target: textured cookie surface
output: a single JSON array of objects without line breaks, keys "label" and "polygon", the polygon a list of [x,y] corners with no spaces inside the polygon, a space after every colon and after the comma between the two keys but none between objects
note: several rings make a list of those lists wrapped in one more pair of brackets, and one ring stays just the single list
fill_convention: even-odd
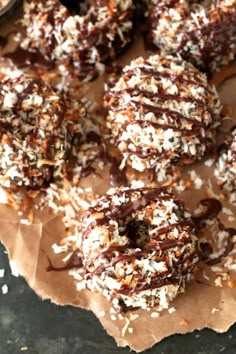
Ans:
[{"label": "textured cookie surface", "polygon": [[222,107],[214,87],[209,85],[205,76],[190,64],[178,58],[156,55],[150,56],[147,60],[140,58],[132,61],[128,66],[124,67],[121,77],[114,86],[105,94],[105,104],[108,110],[107,124],[111,131],[115,144],[121,151],[125,161],[135,169],[142,171],[146,169],[154,169],[161,180],[165,176],[165,171],[177,164],[191,163],[201,159],[215,144],[215,135],[216,127],[220,124]]}]

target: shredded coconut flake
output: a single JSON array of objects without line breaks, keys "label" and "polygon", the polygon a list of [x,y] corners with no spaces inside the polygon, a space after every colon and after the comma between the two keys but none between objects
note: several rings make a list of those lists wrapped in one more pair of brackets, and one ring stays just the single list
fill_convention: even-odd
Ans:
[{"label": "shredded coconut flake", "polygon": [[8,293],[8,287],[5,283],[2,287],[2,294],[5,295]]}]

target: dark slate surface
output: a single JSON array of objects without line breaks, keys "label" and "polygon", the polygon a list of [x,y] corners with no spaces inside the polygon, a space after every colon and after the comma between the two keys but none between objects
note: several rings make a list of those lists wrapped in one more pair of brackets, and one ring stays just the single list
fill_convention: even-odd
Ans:
[{"label": "dark slate surface", "polygon": [[[0,354],[16,354],[20,353],[35,354],[109,354],[113,353],[126,354],[130,353],[130,350],[126,348],[117,348],[114,340],[106,334],[99,322],[92,313],[68,306],[64,307],[59,307],[47,301],[40,300],[21,277],[16,278],[12,275],[8,265],[7,257],[2,246],[0,246],[0,269],[5,268],[6,272],[5,277],[0,279]],[[163,354],[236,354],[236,326],[233,326],[226,334],[217,334],[210,330],[196,331],[192,334],[171,336],[144,353],[150,354],[154,353]],[[1,288],[3,284],[8,284],[9,290],[8,295],[2,295]],[[23,352],[24,347],[29,348]]]}]

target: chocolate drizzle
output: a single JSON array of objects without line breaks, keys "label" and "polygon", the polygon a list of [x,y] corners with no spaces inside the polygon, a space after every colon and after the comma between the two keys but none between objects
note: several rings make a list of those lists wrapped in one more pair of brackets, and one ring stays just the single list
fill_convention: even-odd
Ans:
[{"label": "chocolate drizzle", "polygon": [[[96,221],[96,225],[102,225],[110,220],[121,220],[126,218],[136,211],[141,207],[146,207],[149,203],[153,202],[158,199],[161,200],[169,200],[171,196],[167,193],[165,188],[141,188],[139,189],[130,189],[125,191],[126,196],[132,196],[132,194],[136,192],[140,192],[141,196],[137,199],[133,201],[127,202],[126,204],[118,206],[114,205],[106,209],[103,209],[104,217]],[[111,196],[107,195],[101,199],[102,204],[103,203],[109,202]],[[89,209],[89,214],[94,212],[97,210],[91,206]]]},{"label": "chocolate drizzle", "polygon": [[78,2],[78,0],[60,0],[61,3],[73,14],[79,14],[80,12],[80,3],[82,3],[86,1],[82,1]]},{"label": "chocolate drizzle", "polygon": [[126,174],[126,168],[120,169],[119,165],[120,165],[116,159],[113,159],[112,162],[110,170],[110,183],[112,187],[126,186],[128,183],[127,177]]},{"label": "chocolate drizzle", "polygon": [[222,253],[216,257],[212,257],[214,251],[212,245],[208,242],[199,242],[200,254],[201,259],[208,265],[211,266],[220,262],[233,250],[234,244],[232,239],[236,234],[236,228],[228,228],[219,220],[218,215],[222,210],[222,206],[221,202],[217,199],[213,198],[208,198],[210,199],[205,199],[199,202],[207,209],[203,213],[198,216],[192,216],[192,220],[196,226],[197,230],[205,227],[205,222],[208,220],[216,219],[217,223],[218,223],[219,231],[223,231],[227,233],[227,239],[226,246]]},{"label": "chocolate drizzle", "polygon": [[226,247],[225,248],[220,255],[214,258],[210,256],[208,257],[210,258],[206,259],[206,264],[211,266],[216,264],[220,262],[226,257],[228,256],[228,255],[232,250],[234,246],[233,237],[234,236],[236,236],[236,229],[234,228],[226,228],[218,219],[218,223],[220,231],[223,231],[227,233],[228,234],[227,239]]},{"label": "chocolate drizzle", "polygon": [[97,155],[89,160],[87,166],[82,166],[82,170],[81,175],[82,177],[86,177],[92,174],[95,174],[102,178],[96,170],[95,166],[96,162],[101,161],[106,165],[110,166],[109,173],[110,171],[110,185],[113,187],[127,186],[128,182],[126,174],[126,167],[121,169],[120,166],[121,162],[119,158],[111,155],[108,151],[108,147],[104,142],[101,136],[95,131],[91,131],[87,133],[85,139],[85,143],[92,144],[96,145],[98,151]]},{"label": "chocolate drizzle", "polygon": [[216,218],[221,211],[222,210],[222,206],[221,202],[217,199],[213,198],[209,198],[207,199],[202,200],[201,199],[200,204],[207,208],[206,209],[205,212],[204,212],[198,216],[193,216],[192,219],[197,228],[201,228],[205,226],[205,221],[214,219],[215,218]]},{"label": "chocolate drizzle", "polygon": [[20,68],[22,67],[31,66],[41,67],[46,69],[49,70],[53,69],[54,65],[54,63],[45,58],[40,52],[36,50],[31,50],[33,51],[22,49],[19,45],[15,50],[15,51],[5,54],[3,57],[12,61],[14,65]]},{"label": "chocolate drizzle", "polygon": [[81,268],[83,265],[81,257],[79,253],[79,251],[75,251],[70,257],[68,261],[67,261],[65,265],[58,267],[53,266],[51,261],[48,256],[49,265],[46,269],[47,272],[54,271],[63,271],[77,268]]},{"label": "chocolate drizzle", "polygon": [[8,38],[6,37],[4,37],[0,35],[0,49],[2,49],[6,46],[8,42]]},{"label": "chocolate drizzle", "polygon": [[151,289],[156,289],[164,286],[178,284],[178,279],[174,277],[167,278],[162,280],[160,280],[160,275],[155,278],[157,279],[153,278],[151,281],[151,284],[149,284],[145,282],[138,284],[138,286],[131,292],[129,288],[127,287],[123,289],[119,290],[119,294],[126,295],[130,296],[134,294],[138,294],[139,292]]},{"label": "chocolate drizzle", "polygon": [[121,161],[117,158],[113,156],[108,152],[108,147],[104,144],[100,144],[101,152],[98,158],[105,163],[111,164],[110,165],[110,185],[113,187],[127,186],[128,184],[128,180],[126,174],[126,167],[120,168]]}]

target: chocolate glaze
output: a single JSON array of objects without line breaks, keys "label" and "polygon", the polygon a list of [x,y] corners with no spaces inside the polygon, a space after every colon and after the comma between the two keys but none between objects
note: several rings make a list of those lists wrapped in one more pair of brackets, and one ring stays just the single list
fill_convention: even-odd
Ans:
[{"label": "chocolate glaze", "polygon": [[[142,94],[145,97],[151,98],[156,97],[158,97],[160,101],[174,100],[179,102],[183,102],[194,103],[199,107],[205,107],[205,102],[195,98],[187,96],[185,97],[180,96],[177,94],[168,94],[164,92],[152,92],[136,87],[134,88],[128,88],[123,90],[117,91],[114,93],[119,97],[124,91],[132,94],[132,98],[138,96]],[[140,102],[135,101],[136,105]],[[115,108],[114,111],[116,111]]]},{"label": "chocolate glaze", "polygon": [[90,143],[94,143],[101,144],[101,137],[98,133],[94,131],[90,131],[86,136],[86,142]]},{"label": "chocolate glaze", "polygon": [[[71,12],[75,14],[77,13],[78,15],[80,12],[80,5],[78,1],[79,0],[60,0],[61,3]],[[82,3],[86,1],[80,1]]]},{"label": "chocolate glaze", "polygon": [[6,46],[8,42],[8,38],[6,37],[4,37],[0,35],[0,49],[2,49]]},{"label": "chocolate glaze", "polygon": [[96,170],[96,168],[89,164],[88,166],[82,168],[81,175],[82,178],[85,178],[89,176],[95,174],[93,175],[97,175]]},{"label": "chocolate glaze", "polygon": [[[187,243],[185,239],[184,241],[179,240],[167,239],[159,243],[159,245],[162,251],[164,251],[178,246],[182,247],[183,245]],[[189,243],[192,240],[188,240]]]},{"label": "chocolate glaze", "polygon": [[222,210],[222,206],[221,202],[217,199],[213,198],[209,198],[200,201],[200,204],[206,207],[206,211],[201,214],[198,216],[192,216],[192,220],[196,226],[197,228],[201,228],[205,226],[205,221],[214,219],[215,218],[216,218],[221,211]]},{"label": "chocolate glaze", "polygon": [[19,46],[13,52],[5,54],[3,57],[8,59],[12,61],[14,65],[20,68],[22,67],[31,66],[41,67],[46,69],[49,70],[53,69],[54,65],[54,63],[45,58],[38,50],[31,51],[23,49]]},{"label": "chocolate glaze", "polygon": [[120,167],[121,161],[117,158],[111,155],[107,150],[107,145],[103,144],[99,147],[101,147],[101,152],[99,158],[99,159],[105,163],[111,164],[110,165],[110,185],[113,187],[127,186],[128,184],[128,180],[126,174],[126,166],[122,169],[120,169]]},{"label": "chocolate glaze", "polygon": [[[191,129],[187,129],[179,127],[176,127],[172,124],[162,124],[149,121],[139,120],[135,120],[135,121],[131,123],[126,123],[123,128],[124,129],[125,129],[127,125],[138,125],[142,127],[143,128],[145,128],[149,126],[162,130],[172,129],[173,131],[180,132],[185,136],[192,136],[194,131],[197,135],[200,131],[201,128],[202,130],[203,125],[193,123]],[[155,112],[156,111],[156,107],[152,110],[153,109],[143,110],[147,113],[151,111]],[[167,110],[161,109],[157,111],[163,112],[161,113],[166,113]],[[143,154],[145,157],[145,152],[140,151],[138,155]],[[159,154],[155,152],[155,155],[161,155],[164,153],[160,152]],[[118,142],[120,137],[119,134],[116,140]],[[204,144],[204,138],[201,138],[201,140]],[[183,122],[184,118],[180,118]],[[175,113],[174,116],[178,116]],[[187,119],[188,122],[191,119]],[[145,106],[147,105],[143,105],[143,107]]]},{"label": "chocolate glaze", "polygon": [[102,137],[98,133],[94,131],[90,131],[86,137],[86,143],[92,143],[97,144],[97,148],[99,151],[98,156],[90,160],[87,166],[83,167],[81,174],[82,177],[86,177],[90,175],[95,174],[101,177],[97,172],[94,165],[97,161],[101,161],[105,164],[110,165],[110,185],[113,187],[127,186],[128,182],[126,174],[126,168],[120,169],[120,165],[121,161],[117,158],[109,154],[107,150],[107,146],[103,142]]},{"label": "chocolate glaze", "polygon": [[169,285],[178,284],[178,282],[177,278],[173,277],[171,277],[167,279],[160,280],[160,276],[156,276],[158,277],[152,279],[151,284],[148,284],[145,282],[140,283],[135,289],[131,292],[129,288],[127,287],[119,290],[119,294],[128,295],[136,294],[142,291],[150,289],[155,289],[159,288],[163,286]]},{"label": "chocolate glaze", "polygon": [[114,187],[127,186],[128,182],[126,174],[126,168],[120,169],[119,166],[120,165],[116,159],[113,159],[112,164],[110,168],[110,183],[112,187]]},{"label": "chocolate glaze", "polygon": [[210,255],[213,253],[213,249],[211,245],[207,242],[200,242],[199,246],[200,248],[200,255],[202,260],[208,260]]},{"label": "chocolate glaze", "polygon": [[200,250],[200,258],[208,265],[213,265],[218,263],[222,261],[224,257],[225,257],[230,253],[233,248],[234,244],[232,239],[235,234],[236,236],[236,229],[232,228],[226,228],[223,223],[222,224],[218,218],[218,216],[222,209],[222,205],[220,201],[214,198],[204,199],[199,203],[207,208],[205,212],[198,216],[192,216],[192,220],[196,226],[197,229],[202,229],[205,225],[205,220],[211,220],[216,218],[218,223],[219,229],[221,231],[225,231],[228,235],[226,248],[222,252],[218,257],[212,259],[211,255],[214,251],[213,248],[209,242],[200,242],[199,246]]},{"label": "chocolate glaze", "polygon": [[[156,79],[160,79],[165,78],[170,80],[173,82],[178,82],[184,84],[189,84],[199,86],[199,81],[194,80],[194,77],[190,79],[188,77],[188,79],[184,77],[184,73],[180,75],[176,75],[172,73],[168,73],[167,71],[163,72],[160,72],[154,71],[145,67],[139,67],[139,69],[142,73],[147,75]],[[131,77],[134,73],[133,70],[129,70],[125,72],[125,76],[126,75]]]},{"label": "chocolate glaze", "polygon": [[118,306],[119,307],[116,307],[117,312],[120,313],[124,314],[130,311],[134,311],[138,309],[139,309],[139,307],[135,307],[129,306],[126,305],[123,300],[119,299]]},{"label": "chocolate glaze", "polygon": [[79,251],[75,251],[71,256],[68,261],[67,261],[65,265],[58,267],[53,266],[51,261],[48,257],[49,265],[46,269],[47,272],[54,271],[62,271],[69,270],[75,268],[81,268],[83,265],[82,260],[80,256]]},{"label": "chocolate glaze", "polygon": [[[169,200],[170,197],[168,193],[163,195],[161,193],[167,190],[164,188],[141,188],[139,189],[130,189],[126,191],[126,195],[130,195],[136,191],[140,192],[144,192],[141,197],[133,202],[131,201],[126,204],[122,206],[114,206],[113,208],[103,209],[104,215],[107,211],[109,213],[103,218],[96,221],[96,225],[102,225],[109,220],[121,220],[125,218],[130,215],[141,207],[145,207],[147,205],[151,202],[155,201],[157,198],[161,200]],[[89,213],[91,213],[97,210],[93,208],[89,208]],[[104,202],[109,200],[107,196],[104,198]]]},{"label": "chocolate glaze", "polygon": [[222,231],[224,231],[228,234],[227,243],[225,248],[222,252],[218,257],[214,258],[209,257],[206,261],[206,264],[211,266],[220,262],[226,257],[228,256],[228,255],[232,250],[234,246],[234,243],[232,239],[236,234],[236,229],[234,228],[227,228],[218,220],[219,229]]},{"label": "chocolate glaze", "polygon": [[[219,91],[219,90],[227,81],[232,79],[235,78],[236,74],[235,72],[231,72],[233,73],[229,75],[228,75],[224,78],[221,79],[219,83],[217,82],[218,83],[214,83],[214,79],[212,80],[216,87],[217,87],[218,91]],[[233,69],[231,70],[233,71]]]},{"label": "chocolate glaze", "polygon": [[[88,161],[86,165],[82,167],[81,174],[82,179],[91,175],[96,175],[100,177],[94,166],[95,163],[97,158],[95,157]],[[92,143],[97,144],[98,146],[97,148],[99,149],[99,146],[101,144],[101,139],[100,135],[96,132],[95,131],[91,131],[89,132],[88,132],[85,138],[86,139],[85,142],[89,144]],[[78,152],[81,146],[81,135],[79,134],[76,135],[74,135],[74,139],[72,143],[72,146],[75,145],[78,147]],[[77,161],[76,157],[74,160],[75,164]]]}]

